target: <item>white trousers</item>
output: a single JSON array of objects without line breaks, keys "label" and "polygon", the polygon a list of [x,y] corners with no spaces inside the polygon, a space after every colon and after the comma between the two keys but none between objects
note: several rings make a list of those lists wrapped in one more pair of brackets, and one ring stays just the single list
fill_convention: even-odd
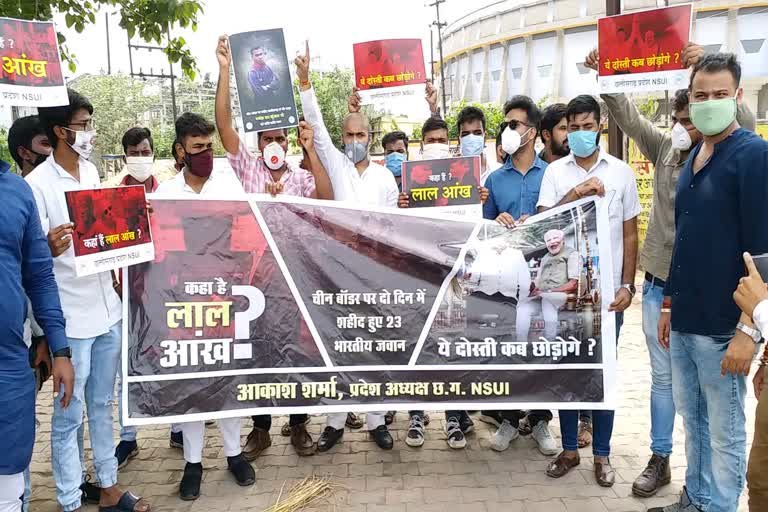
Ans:
[{"label": "white trousers", "polygon": [[22,496],[24,492],[24,474],[23,472],[11,475],[0,475],[0,512],[20,512],[22,509]]},{"label": "white trousers", "polygon": [[527,342],[532,317],[537,308],[537,302],[541,305],[542,316],[545,324],[545,330],[544,335],[548,340],[553,341],[556,336],[559,323],[559,309],[567,302],[567,294],[560,292],[546,292],[541,295],[540,301],[534,299],[528,298],[522,300],[517,304],[516,323],[517,340],[523,342]]},{"label": "white trousers", "polygon": [[[385,418],[386,412],[368,412],[366,415],[366,422],[368,430],[373,430],[380,426],[385,425]],[[329,426],[337,430],[344,429],[348,413],[344,412],[342,413],[333,413],[327,414],[327,419],[326,426]]]},{"label": "white trousers", "polygon": [[[182,424],[184,456],[187,463],[201,463],[204,443],[205,427],[205,422],[191,422]],[[225,455],[227,457],[233,457],[238,455],[242,452],[241,445],[240,432],[241,422],[240,418],[217,419],[218,426],[222,436]]]}]

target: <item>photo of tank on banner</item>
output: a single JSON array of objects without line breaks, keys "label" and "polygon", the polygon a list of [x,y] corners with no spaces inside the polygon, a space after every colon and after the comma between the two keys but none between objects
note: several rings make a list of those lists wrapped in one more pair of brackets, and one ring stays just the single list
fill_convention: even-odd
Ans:
[{"label": "photo of tank on banner", "polygon": [[607,308],[614,296],[607,210],[593,197],[550,210],[511,230],[487,221],[472,222],[452,216],[408,210],[360,210],[341,203],[255,196],[248,200],[172,199],[150,196],[156,260],[125,269],[123,338],[124,412],[127,424],[149,424],[274,413],[438,409],[614,409],[616,402],[615,324]]}]

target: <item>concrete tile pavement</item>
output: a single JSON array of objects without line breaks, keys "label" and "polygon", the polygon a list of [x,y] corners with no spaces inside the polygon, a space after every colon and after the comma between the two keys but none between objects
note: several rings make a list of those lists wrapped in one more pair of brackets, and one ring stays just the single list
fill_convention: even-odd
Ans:
[{"label": "concrete tile pavement", "polygon": [[[619,350],[619,407],[613,436],[611,461],[617,470],[617,484],[611,489],[602,488],[593,482],[591,449],[581,450],[582,464],[568,476],[554,481],[543,473],[549,459],[539,453],[532,438],[518,438],[506,452],[498,453],[489,449],[490,427],[476,420],[476,433],[469,435],[467,449],[454,452],[446,445],[441,412],[432,414],[425,445],[417,450],[404,445],[408,416],[399,412],[391,429],[397,443],[391,452],[381,452],[365,431],[346,431],[343,442],[330,452],[300,459],[279,431],[286,418],[276,418],[272,427],[273,444],[255,463],[258,482],[251,488],[239,488],[228,474],[218,429],[208,428],[204,460],[203,496],[195,503],[183,502],[176,495],[184,464],[182,452],[168,447],[168,426],[139,429],[140,454],[120,472],[119,483],[151,500],[155,511],[262,511],[295,483],[312,474],[330,477],[340,487],[331,499],[304,509],[308,512],[331,511],[380,512],[488,512],[502,510],[509,512],[634,512],[673,502],[682,488],[685,468],[683,424],[678,418],[672,460],[673,482],[652,499],[640,500],[631,496],[631,485],[649,458],[649,415],[650,375],[647,351],[641,329],[640,305],[637,299],[626,315]],[[52,512],[57,510],[50,460],[50,424],[52,395],[48,383],[38,398],[39,426],[31,470],[33,483],[32,512]],[[748,432],[751,441],[756,401],[751,391],[747,402]],[[323,417],[313,418],[309,430],[316,439],[324,425]],[[243,420],[243,437],[250,429],[250,421]],[[746,500],[743,496],[740,511],[746,511]],[[559,436],[557,419],[551,428]],[[89,448],[85,454],[91,471]],[[93,505],[85,510],[98,510]]]}]

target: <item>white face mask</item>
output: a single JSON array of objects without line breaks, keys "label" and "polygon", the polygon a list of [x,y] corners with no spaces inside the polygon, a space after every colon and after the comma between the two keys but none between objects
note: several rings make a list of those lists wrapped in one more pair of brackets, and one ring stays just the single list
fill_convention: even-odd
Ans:
[{"label": "white face mask", "polygon": [[671,142],[672,148],[681,151],[686,151],[690,149],[692,142],[690,135],[684,126],[678,122],[673,127],[671,131]]},{"label": "white face mask", "polygon": [[154,157],[132,156],[126,158],[126,165],[128,173],[136,180],[141,183],[145,182],[152,174],[152,169],[154,162]]},{"label": "white face mask", "polygon": [[282,168],[285,162],[285,152],[281,145],[276,142],[272,142],[265,147],[262,153],[264,162],[269,169],[276,170]]},{"label": "white face mask", "polygon": [[75,133],[75,140],[74,144],[70,144],[70,147],[83,158],[87,160],[92,154],[94,147],[94,140],[96,136],[96,130],[82,131],[77,131],[65,128],[67,130]]},{"label": "white face mask", "polygon": [[[508,126],[502,133],[502,150],[508,155],[513,155],[519,150],[522,144],[522,137],[526,135],[530,132],[530,128],[521,136],[517,131],[512,129]],[[530,142],[530,138],[526,143]]]},{"label": "white face mask", "polygon": [[450,150],[448,144],[436,143],[426,144],[423,147],[421,152],[423,161],[424,160],[441,159],[450,158]]}]

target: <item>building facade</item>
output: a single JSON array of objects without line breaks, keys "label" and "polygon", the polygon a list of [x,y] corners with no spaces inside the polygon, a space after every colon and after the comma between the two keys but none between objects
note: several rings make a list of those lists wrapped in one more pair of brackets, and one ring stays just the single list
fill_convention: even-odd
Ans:
[{"label": "building facade", "polygon": [[[597,45],[597,19],[605,15],[605,0],[501,0],[475,9],[449,25],[443,33],[443,49],[446,63],[445,92],[449,103],[462,99],[471,102],[500,104],[515,94],[525,94],[541,102],[566,101],[577,94],[598,93],[595,73],[583,66],[584,57]],[[710,51],[727,51],[735,53],[742,62],[744,99],[760,120],[768,117],[768,47],[766,43],[768,21],[768,2],[750,1],[726,4],[719,0],[692,1],[694,9],[692,39]],[[622,0],[622,12],[626,13],[689,2],[677,0]]]}]

